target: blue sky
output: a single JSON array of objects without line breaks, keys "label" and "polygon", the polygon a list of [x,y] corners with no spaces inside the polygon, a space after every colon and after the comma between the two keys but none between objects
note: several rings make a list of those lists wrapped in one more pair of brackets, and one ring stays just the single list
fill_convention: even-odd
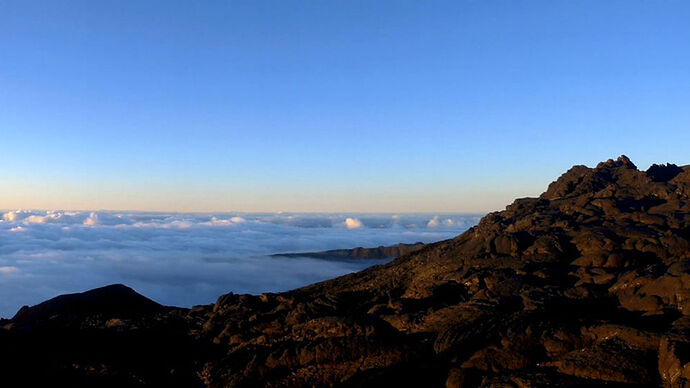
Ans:
[{"label": "blue sky", "polygon": [[220,1],[0,1],[0,208],[115,209],[179,211],[441,211],[478,212],[500,209],[517,196],[540,195],[548,183],[573,164],[592,164],[625,153],[643,169],[655,161],[689,164],[690,128],[690,3],[682,1]]}]

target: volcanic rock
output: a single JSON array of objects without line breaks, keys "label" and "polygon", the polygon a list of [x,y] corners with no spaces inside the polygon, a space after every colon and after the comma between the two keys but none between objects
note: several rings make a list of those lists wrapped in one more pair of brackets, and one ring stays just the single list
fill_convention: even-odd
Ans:
[{"label": "volcanic rock", "polygon": [[339,260],[346,259],[378,259],[397,258],[403,255],[411,253],[420,249],[425,245],[420,242],[412,244],[401,243],[389,246],[381,246],[373,248],[367,248],[359,247],[351,249],[339,249],[315,252],[289,253],[282,253],[270,255],[276,257],[308,257],[324,259],[335,259]]}]

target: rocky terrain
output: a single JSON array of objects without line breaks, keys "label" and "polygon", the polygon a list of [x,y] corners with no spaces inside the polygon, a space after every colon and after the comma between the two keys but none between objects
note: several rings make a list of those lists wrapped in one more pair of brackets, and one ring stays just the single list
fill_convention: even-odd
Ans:
[{"label": "rocky terrain", "polygon": [[[393,386],[447,387],[628,387],[649,386],[682,387],[690,384],[690,166],[656,165],[642,172],[625,156],[591,167],[575,166],[550,185],[539,198],[518,199],[505,210],[487,215],[478,225],[454,239],[431,244],[382,266],[284,293],[256,295],[222,295],[215,304],[188,309],[172,309],[148,303],[121,285],[86,297],[71,297],[21,310],[13,320],[1,322],[2,368],[6,380],[20,379],[25,387],[51,381],[51,385],[74,386],[296,387],[309,386],[368,387]],[[135,314],[127,314],[118,306],[98,307],[105,293],[138,306]]]},{"label": "rocky terrain", "polygon": [[339,249],[316,252],[288,253],[282,253],[271,255],[275,257],[309,257],[323,259],[376,259],[397,258],[403,255],[414,252],[424,247],[424,243],[418,242],[413,244],[409,244],[401,243],[389,246],[381,246],[373,248],[367,248],[359,247],[351,249]]}]

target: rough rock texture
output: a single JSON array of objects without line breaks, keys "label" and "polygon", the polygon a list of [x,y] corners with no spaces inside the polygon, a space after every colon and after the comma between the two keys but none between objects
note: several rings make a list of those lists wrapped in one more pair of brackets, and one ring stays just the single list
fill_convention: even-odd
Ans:
[{"label": "rough rock texture", "polygon": [[190,335],[186,315],[188,310],[163,306],[137,293],[130,288],[116,284],[77,294],[62,295],[32,307],[25,306],[10,320],[0,320],[0,385],[10,387],[203,387],[196,374],[197,366],[194,355],[203,353],[202,345],[195,342]]},{"label": "rough rock texture", "polygon": [[[648,386],[682,387],[690,384],[690,166],[660,165],[641,172],[625,156],[591,167],[575,166],[563,175],[538,198],[519,199],[502,211],[486,215],[477,226],[451,240],[432,244],[385,265],[284,293],[257,296],[226,294],[213,305],[158,313],[140,322],[167,332],[180,348],[170,354],[138,345],[133,347],[169,357],[153,363],[161,368],[136,375],[140,386],[153,386],[169,381],[213,387],[290,387],[313,386],[366,387],[393,386],[455,387],[625,387]],[[8,339],[19,345],[37,331],[30,324],[9,322],[0,337],[4,350]],[[138,371],[138,364],[115,358],[95,361],[122,378]],[[129,322],[113,328],[102,322],[93,326],[94,337],[132,331]],[[66,379],[82,379],[102,372],[67,367]],[[167,362],[178,362],[177,381],[159,374]],[[65,360],[34,363],[31,371],[49,370]],[[86,334],[76,330],[70,333],[80,344]],[[186,337],[175,331],[169,327],[185,327]]]}]

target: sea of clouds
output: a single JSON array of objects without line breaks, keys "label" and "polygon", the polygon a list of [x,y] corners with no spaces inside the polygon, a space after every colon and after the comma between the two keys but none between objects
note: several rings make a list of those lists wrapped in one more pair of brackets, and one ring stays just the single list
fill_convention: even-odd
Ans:
[{"label": "sea of clouds", "polygon": [[81,291],[114,283],[122,283],[163,304],[182,306],[212,303],[220,295],[228,292],[245,293],[279,292],[360,270],[371,265],[386,262],[379,260],[326,260],[307,258],[269,257],[275,253],[318,251],[361,246],[370,247],[399,243],[432,242],[454,237],[478,222],[480,215],[388,214],[308,214],[294,213],[260,214],[177,214],[126,212],[24,211],[0,211],[0,317],[10,317],[23,305],[32,305],[60,294]]}]

